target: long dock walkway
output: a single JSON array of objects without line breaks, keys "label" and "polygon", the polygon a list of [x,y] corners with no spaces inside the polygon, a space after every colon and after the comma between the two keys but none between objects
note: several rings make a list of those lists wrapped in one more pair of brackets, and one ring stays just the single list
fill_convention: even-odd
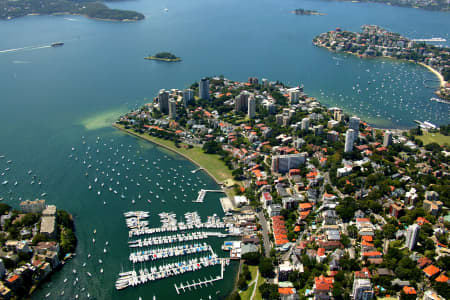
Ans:
[{"label": "long dock walkway", "polygon": [[191,173],[195,174],[197,172],[201,170],[204,170],[204,168],[200,167],[196,169],[191,171]]},{"label": "long dock walkway", "polygon": [[174,284],[177,294],[180,294],[181,290],[183,292],[185,292],[187,288],[190,292],[192,287],[194,289],[205,287],[207,287],[209,283],[210,284],[213,285],[213,282],[218,281],[223,279],[223,275],[225,266],[227,263],[226,259],[220,259],[221,269],[221,274],[216,276],[214,279],[212,276],[208,279],[204,278],[204,280],[198,279],[198,283],[194,279],[191,284],[187,281],[185,284],[181,283],[177,286],[177,284]]},{"label": "long dock walkway", "polygon": [[192,201],[192,202],[197,203],[203,203],[205,197],[207,192],[211,192],[224,193],[224,191],[222,190],[209,190],[201,189],[198,194],[198,195],[197,199]]}]

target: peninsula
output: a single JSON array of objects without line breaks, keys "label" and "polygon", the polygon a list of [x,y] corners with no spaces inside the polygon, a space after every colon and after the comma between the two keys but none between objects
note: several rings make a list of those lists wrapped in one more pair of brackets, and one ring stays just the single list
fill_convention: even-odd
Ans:
[{"label": "peninsula", "polygon": [[235,226],[232,232],[242,240],[224,241],[223,249],[230,252],[230,259],[241,260],[241,267],[231,299],[280,299],[294,298],[349,299],[351,294],[358,300],[379,297],[449,299],[449,240],[447,232],[450,228],[448,180],[448,166],[450,125],[438,127],[425,121],[419,127],[403,131],[375,129],[356,116],[345,115],[339,107],[327,108],[305,93],[302,86],[288,87],[282,83],[250,77],[246,83],[220,77],[204,78],[185,89],[161,90],[152,101],[119,117],[114,126],[129,133],[159,144],[187,156],[197,156],[196,163],[212,173],[216,168],[230,174],[236,182],[233,186],[234,209],[226,210],[229,220],[246,226]]},{"label": "peninsula", "polygon": [[161,52],[151,56],[145,57],[145,59],[150,60],[156,60],[168,62],[176,62],[181,61],[181,58],[174,55],[174,54],[167,52]]},{"label": "peninsula", "polygon": [[[395,6],[404,7],[416,8],[435,11],[443,11],[447,12],[450,11],[450,7],[447,0],[388,0],[390,1],[382,0],[352,0],[351,2],[358,3],[360,2],[377,3]],[[349,0],[336,0],[339,1],[346,2],[350,2]]]},{"label": "peninsula", "polygon": [[300,8],[292,11],[293,14],[298,15],[319,15],[321,16],[326,15],[326,14],[318,12],[318,11],[311,10],[307,10]]},{"label": "peninsula", "polygon": [[356,32],[344,31],[339,28],[335,30],[320,34],[313,39],[313,44],[320,47],[324,47],[331,51],[336,52],[354,54],[360,57],[388,57],[417,63],[427,68],[437,76],[440,82],[440,86],[436,93],[439,97],[446,99],[450,99],[450,62],[450,48],[444,47],[439,47],[420,41],[411,40],[396,33],[390,32],[379,26],[373,25],[364,25],[361,32]]},{"label": "peninsula", "polygon": [[7,20],[28,15],[50,15],[63,14],[82,15],[90,18],[113,21],[136,21],[144,19],[144,15],[135,11],[131,11],[115,9],[111,9],[101,2],[89,1],[51,0],[31,0],[33,1],[19,0],[12,1],[4,0],[0,0],[0,19],[5,19]]},{"label": "peninsula", "polygon": [[31,201],[27,200],[20,203],[20,210],[13,209],[6,204],[0,203],[1,228],[0,235],[0,299],[19,299],[26,298],[46,279],[56,270],[62,266],[73,255],[77,243],[72,216],[65,211],[57,209],[55,205],[46,205],[45,199]]}]

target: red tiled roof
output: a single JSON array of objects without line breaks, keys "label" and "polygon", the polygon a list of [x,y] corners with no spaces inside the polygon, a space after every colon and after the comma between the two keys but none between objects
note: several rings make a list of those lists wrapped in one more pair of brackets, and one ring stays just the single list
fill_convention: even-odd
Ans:
[{"label": "red tiled roof", "polygon": [[424,269],[423,270],[425,274],[429,277],[431,277],[437,274],[438,272],[439,274],[440,269],[433,265],[430,265],[428,266]]},{"label": "red tiled roof", "polygon": [[382,253],[378,251],[371,251],[367,252],[363,252],[363,256],[365,257],[380,256],[382,255]]},{"label": "red tiled roof", "polygon": [[419,217],[416,219],[416,223],[421,226],[426,223],[430,224],[430,222],[426,219],[423,217]]},{"label": "red tiled roof", "polygon": [[422,268],[429,264],[433,263],[432,262],[430,259],[424,256],[420,258],[419,258],[417,262],[419,267]]},{"label": "red tiled roof", "polygon": [[449,278],[444,274],[442,274],[438,276],[435,280],[437,282],[448,282]]},{"label": "red tiled roof", "polygon": [[294,289],[292,288],[278,288],[278,290],[279,294],[286,295],[294,294]]},{"label": "red tiled roof", "polygon": [[299,206],[300,209],[303,210],[307,210],[312,209],[312,204],[310,203],[300,203]]},{"label": "red tiled roof", "polygon": [[11,283],[12,283],[18,279],[20,277],[18,275],[14,275],[6,280]]},{"label": "red tiled roof", "polygon": [[405,286],[403,288],[403,292],[408,295],[416,295],[416,291],[415,290],[413,287]]},{"label": "red tiled roof", "polygon": [[373,241],[373,237],[371,236],[362,236],[362,240],[368,242],[372,242]]}]

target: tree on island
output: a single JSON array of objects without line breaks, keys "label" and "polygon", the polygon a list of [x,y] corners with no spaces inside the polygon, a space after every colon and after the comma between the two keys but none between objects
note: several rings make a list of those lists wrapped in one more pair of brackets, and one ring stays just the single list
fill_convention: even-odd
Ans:
[{"label": "tree on island", "polygon": [[174,54],[167,52],[161,52],[156,54],[155,53],[154,57],[162,59],[176,59],[179,58],[174,55]]}]

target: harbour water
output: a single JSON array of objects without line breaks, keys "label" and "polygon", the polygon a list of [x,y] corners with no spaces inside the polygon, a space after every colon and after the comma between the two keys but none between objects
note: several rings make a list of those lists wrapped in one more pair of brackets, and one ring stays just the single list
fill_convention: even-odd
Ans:
[{"label": "harbour water", "polygon": [[[389,60],[362,60],[352,56],[334,54],[313,46],[311,40],[315,35],[338,27],[357,31],[364,23],[374,23],[412,38],[437,37],[449,38],[450,19],[448,14],[380,5],[311,1],[190,1],[140,1],[107,4],[115,7],[142,11],[146,16],[145,21],[134,23],[120,23],[92,20],[79,16],[35,16],[0,22],[0,50],[28,48],[0,53],[0,141],[1,169],[10,168],[0,180],[10,182],[5,186],[0,186],[0,195],[6,203],[18,207],[19,197],[33,199],[45,192],[47,201],[74,214],[79,244],[76,257],[72,260],[33,296],[40,300],[50,293],[49,299],[67,298],[88,293],[98,299],[150,299],[154,294],[158,300],[173,297],[194,299],[221,298],[231,289],[237,266],[233,264],[226,269],[225,280],[215,282],[213,287],[203,288],[178,296],[172,284],[220,274],[220,266],[116,292],[114,285],[118,273],[130,268],[127,230],[122,213],[131,210],[145,210],[150,212],[150,220],[155,227],[161,211],[171,211],[182,217],[186,211],[198,211],[203,218],[214,213],[222,214],[219,201],[220,194],[208,193],[203,203],[192,203],[201,188],[218,189],[217,184],[202,171],[192,174],[196,166],[168,151],[115,130],[110,125],[118,115],[149,100],[162,88],[184,88],[205,75],[222,75],[239,81],[251,76],[263,77],[293,85],[304,84],[307,92],[330,106],[337,105],[380,127],[412,127],[414,118],[440,124],[449,122],[449,105],[428,101],[433,95],[433,88],[424,88],[423,83],[436,84],[434,75],[417,65]],[[108,159],[115,162],[118,156],[113,154],[116,149],[127,158],[114,180],[122,188],[126,185],[129,190],[124,199],[108,190],[98,189],[87,166],[105,171]],[[160,51],[169,51],[184,59],[179,63],[170,64],[144,60],[143,56]],[[173,187],[174,170],[197,183],[183,190]],[[299,7],[325,12],[327,16],[296,16],[288,12]],[[219,256],[224,255],[219,248],[222,239],[210,238],[208,242]],[[153,180],[136,186],[140,174]],[[66,45],[56,48],[47,46],[56,41],[63,41]],[[88,145],[94,159],[88,162],[85,158]],[[151,162],[150,171],[140,165],[145,159]],[[31,169],[42,184],[32,183]],[[106,178],[97,174],[98,181],[106,183]],[[127,172],[128,180],[116,179]],[[156,181],[165,186],[163,190],[156,188]],[[109,241],[106,255],[103,250],[105,241]],[[156,201],[156,195],[167,202]],[[96,243],[92,243],[94,227]],[[80,280],[73,285],[76,276]]]}]

